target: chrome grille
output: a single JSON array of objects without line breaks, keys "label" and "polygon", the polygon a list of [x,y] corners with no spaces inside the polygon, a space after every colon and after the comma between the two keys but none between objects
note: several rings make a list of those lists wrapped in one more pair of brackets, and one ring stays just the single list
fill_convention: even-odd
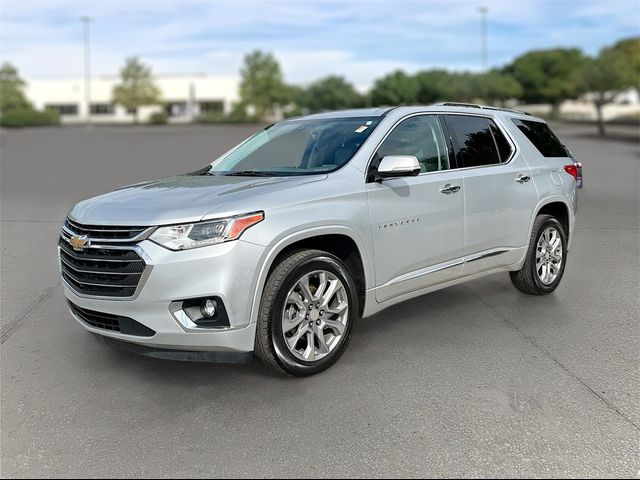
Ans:
[{"label": "chrome grille", "polygon": [[[60,267],[62,277],[71,288],[80,294],[92,296],[117,297],[134,297],[148,266],[135,249],[135,240],[146,237],[149,227],[109,227],[81,225],[67,219],[61,233],[59,244]],[[69,242],[73,236],[85,236],[89,238],[89,245],[79,250],[74,249]]]},{"label": "chrome grille", "polygon": [[76,235],[81,236],[86,235],[93,240],[116,241],[139,241],[150,229],[149,227],[127,226],[108,226],[86,225],[75,222],[67,218],[62,229],[70,235]]}]

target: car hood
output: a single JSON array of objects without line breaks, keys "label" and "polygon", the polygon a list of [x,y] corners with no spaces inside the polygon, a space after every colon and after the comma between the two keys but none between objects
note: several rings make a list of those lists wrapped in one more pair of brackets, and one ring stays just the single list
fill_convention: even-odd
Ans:
[{"label": "car hood", "polygon": [[73,221],[89,225],[127,225],[146,226],[198,221],[209,214],[222,213],[243,213],[248,210],[234,212],[235,204],[241,203],[243,208],[248,207],[252,210],[262,210],[261,202],[257,200],[246,202],[261,196],[305,184],[324,180],[326,175],[257,178],[256,177],[181,175],[128,186],[78,203],[68,214]]}]

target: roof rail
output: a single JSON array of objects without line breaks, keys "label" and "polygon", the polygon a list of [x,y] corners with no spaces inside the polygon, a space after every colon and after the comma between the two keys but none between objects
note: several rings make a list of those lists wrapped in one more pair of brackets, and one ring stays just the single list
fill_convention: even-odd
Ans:
[{"label": "roof rail", "polygon": [[527,112],[521,110],[505,108],[501,107],[486,106],[482,106],[479,108],[490,110],[494,110],[508,112],[526,115],[531,116],[531,114]]},{"label": "roof rail", "polygon": [[482,109],[508,112],[531,116],[531,114],[527,112],[515,109],[504,108],[500,107],[487,106],[460,102],[441,102],[433,105],[440,106],[465,107]]},{"label": "roof rail", "polygon": [[482,106],[475,104],[460,102],[444,102],[440,103],[437,103],[433,105],[446,106],[462,107],[479,108],[483,108]]}]

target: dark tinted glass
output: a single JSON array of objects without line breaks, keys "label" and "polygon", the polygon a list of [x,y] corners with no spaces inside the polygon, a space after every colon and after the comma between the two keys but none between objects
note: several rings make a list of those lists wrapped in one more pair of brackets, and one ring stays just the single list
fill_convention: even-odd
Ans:
[{"label": "dark tinted glass", "polygon": [[439,171],[448,169],[447,151],[441,129],[436,116],[430,115],[418,115],[403,121],[391,132],[380,147],[377,153],[377,161],[381,160],[384,156],[393,155],[411,155],[417,158],[421,166],[421,172]]},{"label": "dark tinted glass", "polygon": [[459,165],[466,167],[481,166],[501,163],[500,161],[492,133],[486,119],[482,117],[455,115],[447,115],[446,120],[456,139],[458,144],[458,150],[456,153]]},{"label": "dark tinted glass", "polygon": [[546,123],[519,119],[512,119],[515,124],[543,156],[548,157],[566,157],[568,155],[563,145],[551,130]]},{"label": "dark tinted glass", "polygon": [[502,132],[492,120],[488,120],[499,152],[500,157],[500,161],[503,163],[508,161],[512,153],[512,147],[508,140]]}]

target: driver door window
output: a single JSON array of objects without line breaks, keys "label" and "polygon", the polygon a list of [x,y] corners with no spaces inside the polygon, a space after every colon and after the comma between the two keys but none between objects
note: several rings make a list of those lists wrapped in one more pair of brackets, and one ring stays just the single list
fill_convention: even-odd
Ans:
[{"label": "driver door window", "polygon": [[375,265],[376,301],[384,302],[397,296],[456,278],[462,273],[465,234],[464,203],[464,191],[444,194],[443,188],[455,186],[462,188],[462,170],[455,168],[449,169],[448,152],[437,115],[421,114],[406,118],[393,129],[379,147],[372,163],[373,168],[382,157],[390,155],[411,155],[417,158],[424,174],[413,177],[390,178],[379,182],[366,182],[367,198],[373,229],[374,254],[386,260]]},{"label": "driver door window", "polygon": [[420,164],[422,173],[445,170],[449,169],[448,157],[443,134],[436,116],[430,115],[418,115],[406,119],[395,128],[384,141],[378,150],[376,158],[378,162],[384,157],[390,155],[410,155],[415,156]]}]

